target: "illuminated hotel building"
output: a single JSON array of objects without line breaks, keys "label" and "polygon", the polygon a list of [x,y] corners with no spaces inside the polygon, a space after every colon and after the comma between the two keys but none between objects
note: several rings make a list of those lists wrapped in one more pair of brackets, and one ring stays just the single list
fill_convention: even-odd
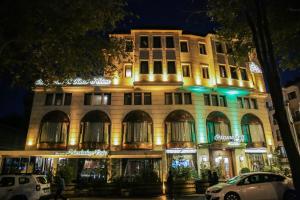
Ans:
[{"label": "illuminated hotel building", "polygon": [[264,165],[268,165],[268,154],[273,150],[273,139],[266,106],[267,95],[261,71],[259,67],[250,61],[241,66],[236,67],[230,53],[230,48],[215,35],[211,34],[204,36],[185,34],[180,30],[132,30],[127,34],[114,34],[113,36],[125,39],[129,56],[117,65],[121,72],[111,80],[100,78],[90,81],[78,79],[69,85],[45,89],[39,81],[34,89],[35,93],[25,151],[13,152],[2,152],[2,171],[8,172],[9,157],[35,157],[34,169],[44,170],[50,166],[55,171],[59,163],[70,159],[87,169],[103,168],[105,172],[97,172],[108,179],[119,176],[133,176],[143,168],[148,167],[155,169],[161,179],[165,181],[169,168],[182,165],[193,168],[200,174],[204,165],[212,169],[220,168],[221,178],[227,178],[238,174],[241,168],[248,167],[252,170],[261,170]]}]

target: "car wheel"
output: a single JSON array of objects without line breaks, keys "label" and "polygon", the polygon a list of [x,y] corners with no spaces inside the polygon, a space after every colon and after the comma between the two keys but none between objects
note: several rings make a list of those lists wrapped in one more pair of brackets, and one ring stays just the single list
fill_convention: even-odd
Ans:
[{"label": "car wheel", "polygon": [[284,196],[284,200],[296,200],[297,199],[296,194],[296,192],[292,190],[289,190],[285,192]]},{"label": "car wheel", "polygon": [[240,198],[238,194],[234,192],[230,192],[226,194],[224,198],[226,200],[240,200]]}]

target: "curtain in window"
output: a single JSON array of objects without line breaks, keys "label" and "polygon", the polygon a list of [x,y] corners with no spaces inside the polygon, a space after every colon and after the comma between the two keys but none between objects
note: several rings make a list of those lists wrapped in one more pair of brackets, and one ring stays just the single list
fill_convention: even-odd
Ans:
[{"label": "curtain in window", "polygon": [[42,126],[42,132],[40,138],[40,142],[50,142],[59,143],[64,142],[66,137],[68,126],[68,124],[63,122],[44,122]]},{"label": "curtain in window", "polygon": [[208,121],[207,124],[208,139],[208,143],[212,143],[214,141],[215,131],[214,126],[214,122],[210,121]]},{"label": "curtain in window", "polygon": [[83,142],[95,142],[104,143],[108,143],[109,127],[109,123],[97,122],[85,122],[84,125],[84,135]]},{"label": "curtain in window", "polygon": [[216,136],[218,133],[218,135],[229,136],[230,134],[229,128],[228,124],[225,123],[221,121],[222,122],[214,122],[215,132]]},{"label": "curtain in window", "polygon": [[195,136],[194,123],[185,121],[186,122],[173,122],[167,123],[167,133],[171,135],[171,137],[167,137],[171,139],[167,141],[176,142],[194,142],[195,140]]},{"label": "curtain in window", "polygon": [[247,143],[251,143],[252,141],[249,128],[249,125],[245,124],[242,125],[242,130],[244,137],[244,142]]},{"label": "curtain in window", "polygon": [[252,142],[265,142],[264,137],[264,135],[262,127],[260,124],[250,124],[249,127],[251,135]]},{"label": "curtain in window", "polygon": [[125,127],[124,126],[125,134],[125,141],[126,143],[143,142],[151,142],[151,131],[152,127],[150,123],[146,122],[127,122],[129,123],[124,123]]}]

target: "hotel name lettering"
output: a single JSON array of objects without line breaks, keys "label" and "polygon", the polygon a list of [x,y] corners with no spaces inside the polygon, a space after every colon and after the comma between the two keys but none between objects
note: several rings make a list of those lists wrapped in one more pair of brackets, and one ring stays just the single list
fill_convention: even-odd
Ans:
[{"label": "hotel name lettering", "polygon": [[214,136],[214,140],[216,141],[225,142],[244,142],[244,135],[234,135],[236,136],[222,135],[218,134]]},{"label": "hotel name lettering", "polygon": [[94,150],[90,151],[90,150],[69,150],[65,152],[56,152],[55,155],[70,156],[93,156],[106,157],[108,155],[108,151],[100,150]]}]

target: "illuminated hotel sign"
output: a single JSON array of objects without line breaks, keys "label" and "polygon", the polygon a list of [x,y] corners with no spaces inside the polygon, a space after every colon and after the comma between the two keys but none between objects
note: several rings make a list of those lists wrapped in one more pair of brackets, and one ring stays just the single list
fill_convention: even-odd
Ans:
[{"label": "illuminated hotel sign", "polygon": [[167,149],[166,152],[168,154],[183,154],[192,153],[196,153],[196,149],[179,148],[175,148],[173,149]]},{"label": "illuminated hotel sign", "polygon": [[[94,77],[93,79],[87,80],[80,78],[70,79],[63,82],[55,81],[54,82],[55,85],[90,85],[94,86],[109,85],[111,84],[111,80],[103,78],[104,77]],[[35,82],[35,85],[40,86],[42,86],[46,84],[40,79]]]},{"label": "illuminated hotel sign", "polygon": [[214,139],[215,141],[228,142],[234,142],[238,143],[240,142],[244,142],[244,135],[238,135],[234,136],[224,135],[216,134],[218,135],[215,135]]},{"label": "illuminated hotel sign", "polygon": [[253,73],[262,73],[262,71],[260,67],[254,62],[250,62],[249,65],[250,71]]},{"label": "illuminated hotel sign", "polygon": [[69,150],[66,152],[56,152],[55,155],[68,156],[95,156],[106,157],[108,154],[108,152],[103,150],[91,150],[93,151],[87,150],[79,150],[81,151],[75,150]]}]

